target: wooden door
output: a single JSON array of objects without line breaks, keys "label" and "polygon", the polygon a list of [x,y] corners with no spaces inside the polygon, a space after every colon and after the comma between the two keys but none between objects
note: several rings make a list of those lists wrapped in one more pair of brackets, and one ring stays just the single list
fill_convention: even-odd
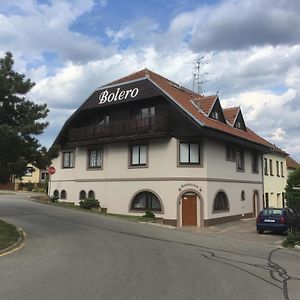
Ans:
[{"label": "wooden door", "polygon": [[182,226],[197,226],[197,196],[195,195],[183,195],[182,200]]}]

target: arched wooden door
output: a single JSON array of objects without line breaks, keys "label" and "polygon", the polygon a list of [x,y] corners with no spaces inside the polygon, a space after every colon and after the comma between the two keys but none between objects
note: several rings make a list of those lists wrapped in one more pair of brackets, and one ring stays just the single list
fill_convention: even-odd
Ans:
[{"label": "arched wooden door", "polygon": [[196,194],[192,194],[188,193],[190,194],[184,194],[182,197],[182,226],[197,226],[197,196]]}]

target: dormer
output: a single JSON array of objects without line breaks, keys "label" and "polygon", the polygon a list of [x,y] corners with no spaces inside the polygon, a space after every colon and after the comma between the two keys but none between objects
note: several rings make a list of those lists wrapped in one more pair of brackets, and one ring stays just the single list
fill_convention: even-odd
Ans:
[{"label": "dormer", "polygon": [[208,114],[208,117],[219,121],[226,124],[226,121],[223,113],[223,109],[222,108],[218,96],[217,98],[216,96],[215,101],[210,110]]},{"label": "dormer", "polygon": [[233,127],[244,131],[248,131],[247,130],[242,113],[240,107],[233,107],[229,108],[223,109],[224,115],[226,119],[227,123]]}]

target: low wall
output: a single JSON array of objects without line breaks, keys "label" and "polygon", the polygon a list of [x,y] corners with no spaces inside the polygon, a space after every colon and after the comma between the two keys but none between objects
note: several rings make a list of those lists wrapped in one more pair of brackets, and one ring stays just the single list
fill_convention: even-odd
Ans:
[{"label": "low wall", "polygon": [[16,191],[18,188],[18,184],[16,183],[9,182],[4,184],[0,183],[0,190],[7,190]]}]

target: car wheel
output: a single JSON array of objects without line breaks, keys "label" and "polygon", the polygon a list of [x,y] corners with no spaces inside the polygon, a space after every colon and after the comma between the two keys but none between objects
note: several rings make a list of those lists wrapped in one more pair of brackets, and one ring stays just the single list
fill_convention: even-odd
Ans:
[{"label": "car wheel", "polygon": [[261,229],[257,231],[259,234],[263,234],[264,232],[265,231]]}]

